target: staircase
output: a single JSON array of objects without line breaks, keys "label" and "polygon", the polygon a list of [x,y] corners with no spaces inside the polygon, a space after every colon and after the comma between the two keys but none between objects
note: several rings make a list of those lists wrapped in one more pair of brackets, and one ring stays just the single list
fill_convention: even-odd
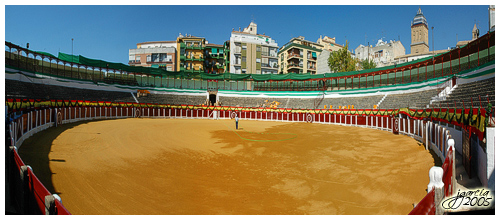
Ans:
[{"label": "staircase", "polygon": [[324,100],[325,94],[326,93],[322,92],[315,98],[314,103],[314,109],[317,109],[318,107],[322,102]]},{"label": "staircase", "polygon": [[383,98],[377,103],[377,107],[381,105],[380,104],[384,101],[387,96],[387,94],[385,94]]}]

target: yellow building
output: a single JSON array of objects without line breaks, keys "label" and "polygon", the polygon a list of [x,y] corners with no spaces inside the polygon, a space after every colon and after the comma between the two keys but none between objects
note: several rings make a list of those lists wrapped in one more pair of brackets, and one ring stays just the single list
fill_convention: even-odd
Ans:
[{"label": "yellow building", "polygon": [[344,47],[343,46],[336,43],[335,41],[335,37],[332,38],[327,36],[322,37],[320,36],[317,41],[318,44],[322,45],[324,50],[333,51],[337,51]]},{"label": "yellow building", "polygon": [[177,39],[177,70],[186,72],[199,73],[205,72],[204,71],[203,65],[204,61],[204,56],[203,54],[206,42],[204,38],[191,36],[184,36],[180,35]]},{"label": "yellow building", "polygon": [[320,44],[305,40],[303,36],[299,36],[299,37],[291,39],[288,43],[281,47],[278,53],[279,72],[280,74],[293,73],[307,73],[316,74],[317,70],[317,60],[319,55],[324,47]]}]

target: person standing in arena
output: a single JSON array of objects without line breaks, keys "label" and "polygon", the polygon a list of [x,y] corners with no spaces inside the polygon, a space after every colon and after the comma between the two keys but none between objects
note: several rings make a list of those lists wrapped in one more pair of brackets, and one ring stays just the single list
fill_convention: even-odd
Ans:
[{"label": "person standing in arena", "polygon": [[238,124],[239,118],[238,120],[238,115],[235,116],[236,130],[238,130]]}]

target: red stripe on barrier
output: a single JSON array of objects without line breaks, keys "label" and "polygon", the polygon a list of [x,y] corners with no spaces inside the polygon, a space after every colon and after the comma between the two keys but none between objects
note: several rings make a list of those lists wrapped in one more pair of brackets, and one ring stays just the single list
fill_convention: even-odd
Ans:
[{"label": "red stripe on barrier", "polygon": [[447,153],[445,161],[442,166],[443,172],[443,178],[442,180],[444,184],[444,194],[445,196],[449,196],[452,194],[453,190],[452,185],[453,171],[454,161],[452,161],[452,158],[453,150],[450,148]]},{"label": "red stripe on barrier", "polygon": [[23,162],[18,153],[15,149],[14,152],[14,160],[17,167],[18,172],[20,170],[22,166],[25,166],[24,162]]},{"label": "red stripe on barrier", "polygon": [[71,215],[71,214],[63,205],[60,201],[56,199],[55,201],[56,211],[57,215]]},{"label": "red stripe on barrier", "polygon": [[45,196],[51,195],[51,194],[44,186],[35,175],[30,168],[29,170],[28,168],[28,172],[30,180],[30,189],[31,189],[34,196],[35,201],[41,213],[45,213]]},{"label": "red stripe on barrier", "polygon": [[434,202],[434,197],[435,193],[433,188],[415,207],[409,214],[410,215],[434,215],[435,213],[436,208]]}]

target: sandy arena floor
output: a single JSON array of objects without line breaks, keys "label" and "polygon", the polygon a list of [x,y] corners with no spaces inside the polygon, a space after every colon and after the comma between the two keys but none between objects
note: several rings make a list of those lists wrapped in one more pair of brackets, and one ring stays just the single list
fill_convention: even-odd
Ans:
[{"label": "sandy arena floor", "polygon": [[428,182],[428,171],[434,164],[433,157],[421,144],[409,137],[371,129],[320,124],[250,121],[240,120],[240,130],[234,130],[234,121],[227,120],[145,119],[119,119],[113,120],[82,122],[51,128],[28,139],[19,150],[25,163],[32,166],[35,173],[50,191],[60,195],[65,206],[72,214],[403,214],[407,214],[425,195]]}]

